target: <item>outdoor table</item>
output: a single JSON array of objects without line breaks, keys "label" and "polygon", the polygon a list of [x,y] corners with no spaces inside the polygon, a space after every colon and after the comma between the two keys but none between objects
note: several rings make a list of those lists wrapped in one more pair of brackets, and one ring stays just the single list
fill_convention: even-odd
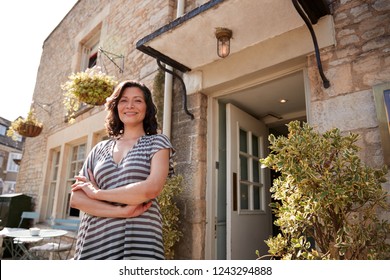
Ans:
[{"label": "outdoor table", "polygon": [[38,242],[43,239],[48,238],[59,237],[67,234],[67,230],[53,229],[40,229],[39,235],[31,235],[30,230],[26,229],[18,229],[20,230],[10,231],[3,234],[10,239],[7,246],[11,251],[12,259],[20,257],[20,259],[35,259],[34,255],[30,252],[26,246],[27,243]]}]

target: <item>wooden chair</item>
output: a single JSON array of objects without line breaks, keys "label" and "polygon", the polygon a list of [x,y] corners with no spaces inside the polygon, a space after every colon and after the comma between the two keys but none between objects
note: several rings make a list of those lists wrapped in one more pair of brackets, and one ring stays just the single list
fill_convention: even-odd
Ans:
[{"label": "wooden chair", "polygon": [[[64,236],[59,237],[58,240],[54,240],[45,244],[37,246],[31,247],[30,251],[34,253],[38,256],[47,253],[57,253],[59,259],[68,259],[72,250],[76,240],[80,222],[79,220],[71,219],[54,219],[51,227],[54,229],[61,229],[69,232]],[[60,254],[66,252],[65,258]],[[66,239],[72,240],[68,243]]]}]

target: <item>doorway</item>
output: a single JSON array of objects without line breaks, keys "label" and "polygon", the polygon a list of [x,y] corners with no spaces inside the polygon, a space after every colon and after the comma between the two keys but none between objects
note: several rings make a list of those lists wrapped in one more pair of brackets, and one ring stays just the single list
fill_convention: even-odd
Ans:
[{"label": "doorway", "polygon": [[216,218],[215,222],[216,254],[216,259],[257,259],[256,250],[263,256],[267,254],[268,248],[264,241],[279,231],[273,224],[274,218],[270,209],[271,195],[269,189],[276,174],[271,173],[269,169],[261,169],[258,159],[268,156],[268,137],[271,133],[276,136],[288,134],[286,124],[293,120],[301,120],[306,121],[306,100],[303,69],[263,84],[240,90],[222,97],[218,98],[218,121],[219,125],[218,134],[218,168],[216,197],[217,196]]}]

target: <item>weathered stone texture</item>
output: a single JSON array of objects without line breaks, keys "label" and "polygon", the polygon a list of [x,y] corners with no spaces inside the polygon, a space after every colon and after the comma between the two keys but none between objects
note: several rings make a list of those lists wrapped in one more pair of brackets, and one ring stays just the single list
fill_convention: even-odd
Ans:
[{"label": "weathered stone texture", "polygon": [[383,154],[372,151],[380,150],[380,140],[375,106],[372,91],[372,86],[389,81],[390,77],[389,55],[390,45],[390,1],[382,0],[346,0],[344,1],[333,1],[333,7],[337,45],[332,48],[323,49],[321,54],[325,76],[329,79],[331,86],[327,89],[323,88],[314,56],[309,57],[309,78],[311,82],[311,111],[313,124],[321,131],[327,130],[333,127],[337,127],[346,132],[349,131],[358,132],[365,141],[362,153],[366,162],[376,166],[383,164]]},{"label": "weathered stone texture", "polygon": [[[176,159],[176,172],[184,176],[184,190],[179,200],[179,207],[181,210],[181,219],[184,236],[177,245],[176,248],[179,259],[204,259],[204,247],[196,244],[204,244],[206,225],[206,175],[207,141],[206,137],[207,129],[207,96],[201,93],[191,94],[187,99],[187,105],[188,109],[194,116],[194,121],[184,111],[181,85],[175,80],[173,101],[174,99],[173,109],[174,113],[172,119],[172,137],[174,146],[178,152]],[[189,256],[191,250],[193,256]]]}]

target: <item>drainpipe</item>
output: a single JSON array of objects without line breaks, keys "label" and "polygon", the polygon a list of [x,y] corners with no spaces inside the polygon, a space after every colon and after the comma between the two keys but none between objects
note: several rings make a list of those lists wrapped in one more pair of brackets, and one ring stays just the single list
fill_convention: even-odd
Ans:
[{"label": "drainpipe", "polygon": [[[162,133],[166,135],[169,139],[171,137],[172,105],[173,79],[172,74],[165,72],[164,91],[164,100],[163,123],[163,129]],[[185,0],[178,0],[177,3],[177,10],[176,19],[184,14],[185,6]],[[166,65],[166,68],[171,71],[173,71],[173,67]]]},{"label": "drainpipe", "polygon": [[[171,125],[172,105],[172,92],[173,82],[172,75],[166,72],[165,72],[164,93],[164,100],[163,121],[163,129],[162,133],[165,134],[169,139],[171,136]],[[173,71],[172,67],[167,65],[165,67],[170,70]]]}]

